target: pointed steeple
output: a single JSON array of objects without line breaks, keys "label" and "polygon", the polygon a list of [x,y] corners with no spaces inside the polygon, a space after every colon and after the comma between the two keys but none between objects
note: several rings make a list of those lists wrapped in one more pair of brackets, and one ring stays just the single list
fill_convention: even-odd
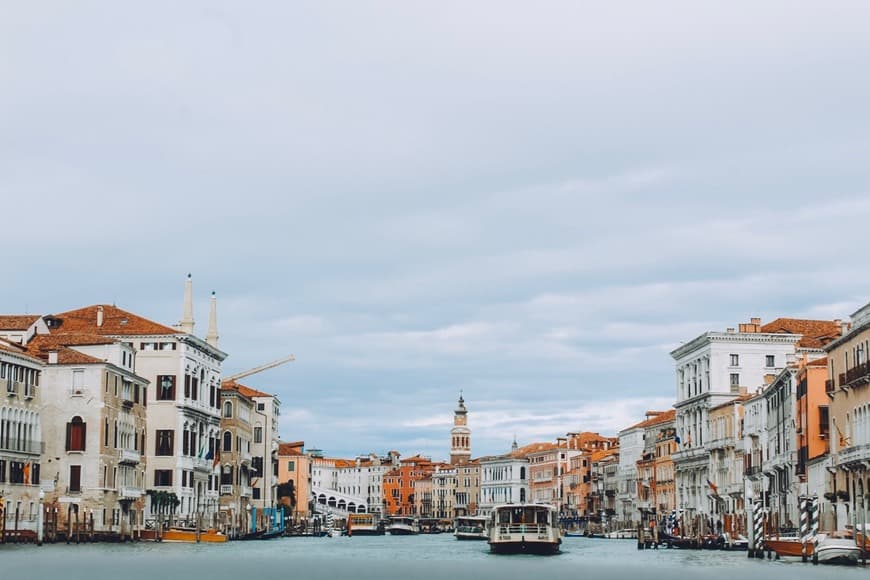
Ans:
[{"label": "pointed steeple", "polygon": [[192,277],[190,273],[188,273],[185,283],[184,296],[183,317],[179,324],[180,331],[190,334],[193,334],[194,328],[193,308],[192,285]]},{"label": "pointed steeple", "polygon": [[217,347],[219,338],[217,328],[217,309],[216,296],[213,290],[211,295],[208,331],[206,337],[206,342],[212,346]]},{"label": "pointed steeple", "polygon": [[514,451],[518,450],[518,444],[516,439],[516,435],[514,435],[514,438],[511,446],[511,450]]}]

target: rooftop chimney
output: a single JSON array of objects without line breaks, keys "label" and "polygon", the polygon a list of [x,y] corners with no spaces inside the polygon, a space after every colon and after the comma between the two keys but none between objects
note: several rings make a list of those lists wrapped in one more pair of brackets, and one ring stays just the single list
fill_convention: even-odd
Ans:
[{"label": "rooftop chimney", "polygon": [[755,317],[750,319],[750,323],[754,325],[761,325],[761,318]]},{"label": "rooftop chimney", "polygon": [[733,327],[730,327],[726,329],[726,331],[727,333],[732,334],[736,331],[735,330]]},{"label": "rooftop chimney", "polygon": [[104,320],[104,311],[103,306],[98,306],[97,308],[96,319],[96,323],[97,327],[102,327]]},{"label": "rooftop chimney", "polygon": [[56,350],[52,350],[48,351],[48,363],[51,364],[57,364],[58,362],[58,351]]},{"label": "rooftop chimney", "polygon": [[181,331],[192,335],[194,328],[193,308],[192,287],[192,275],[189,273],[185,282],[184,298],[183,317],[179,324]]}]

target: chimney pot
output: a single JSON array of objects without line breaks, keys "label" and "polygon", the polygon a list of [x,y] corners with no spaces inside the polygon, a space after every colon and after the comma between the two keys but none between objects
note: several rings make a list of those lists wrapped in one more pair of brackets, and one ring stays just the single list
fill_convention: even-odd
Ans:
[{"label": "chimney pot", "polygon": [[104,318],[104,310],[102,306],[98,306],[97,310],[96,323],[97,327],[101,327],[103,326]]},{"label": "chimney pot", "polygon": [[736,331],[735,330],[733,327],[730,327],[726,329],[726,331],[727,333],[732,334]]},{"label": "chimney pot", "polygon": [[761,318],[755,317],[754,317],[750,319],[750,323],[754,325],[760,325],[761,323]]},{"label": "chimney pot", "polygon": [[48,352],[48,363],[51,364],[57,364],[58,362],[58,351],[56,350],[52,350]]}]

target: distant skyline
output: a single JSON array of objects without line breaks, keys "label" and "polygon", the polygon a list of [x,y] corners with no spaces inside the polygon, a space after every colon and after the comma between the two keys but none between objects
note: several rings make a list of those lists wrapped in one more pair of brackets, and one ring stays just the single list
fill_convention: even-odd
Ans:
[{"label": "distant skyline", "polygon": [[447,459],[452,413],[461,389],[468,404],[473,456],[506,452],[515,434],[522,445],[585,429],[609,435],[642,419],[645,410],[670,408],[676,395],[670,350],[700,334],[761,317],[844,318],[870,300],[866,232],[870,217],[870,78],[864,73],[870,52],[868,3],[548,3],[264,2],[255,4],[203,2],[133,4],[102,2],[9,4],[0,23],[0,233],[5,269],[0,291],[0,312],[44,314],[109,302],[167,325],[181,319],[184,277],[194,275],[196,334],[206,335],[210,291],[217,291],[220,346],[230,354],[224,365],[227,376],[293,353],[297,361],[241,381],[282,398],[281,436],[337,456],[396,450]]}]

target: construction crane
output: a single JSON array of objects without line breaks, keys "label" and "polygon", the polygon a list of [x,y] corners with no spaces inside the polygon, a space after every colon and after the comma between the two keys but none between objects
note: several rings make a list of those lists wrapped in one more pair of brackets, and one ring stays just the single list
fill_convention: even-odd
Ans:
[{"label": "construction crane", "polygon": [[261,365],[234,375],[224,378],[223,381],[234,381],[255,374],[296,360],[294,355],[291,355],[263,365]]}]

